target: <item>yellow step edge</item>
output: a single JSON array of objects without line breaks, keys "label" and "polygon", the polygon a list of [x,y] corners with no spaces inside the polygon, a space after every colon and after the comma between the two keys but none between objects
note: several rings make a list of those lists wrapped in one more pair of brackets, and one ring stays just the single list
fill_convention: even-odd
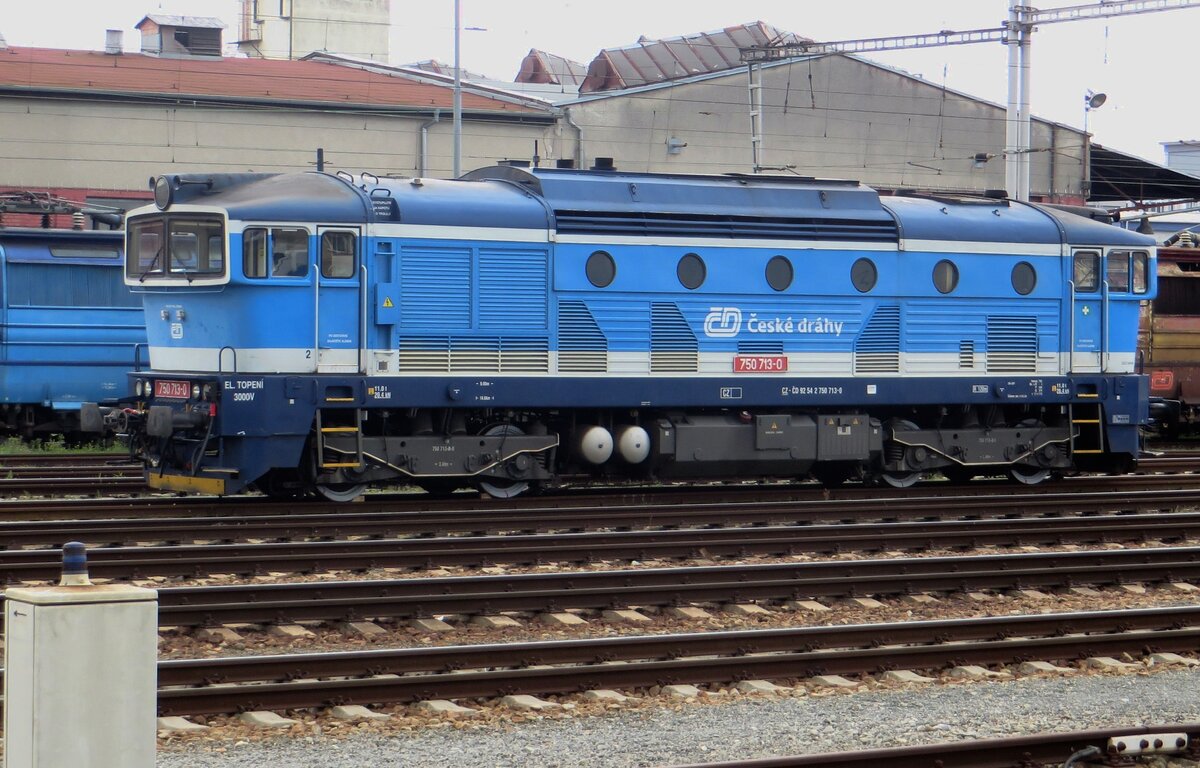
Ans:
[{"label": "yellow step edge", "polygon": [[336,398],[326,397],[324,402],[355,402],[357,398]]},{"label": "yellow step edge", "polygon": [[1101,454],[1105,452],[1102,450],[1094,449],[1076,449],[1071,452],[1074,454]]},{"label": "yellow step edge", "polygon": [[1093,394],[1077,393],[1077,398],[1099,398],[1099,394]]},{"label": "yellow step edge", "polygon": [[1073,419],[1071,423],[1074,424],[1099,424],[1102,422],[1098,419]]},{"label": "yellow step edge", "polygon": [[332,468],[351,468],[360,467],[359,463],[356,462],[352,463],[323,463],[319,466],[323,469]]},{"label": "yellow step edge", "polygon": [[323,433],[337,433],[358,432],[360,428],[354,427],[324,427],[319,430]]}]

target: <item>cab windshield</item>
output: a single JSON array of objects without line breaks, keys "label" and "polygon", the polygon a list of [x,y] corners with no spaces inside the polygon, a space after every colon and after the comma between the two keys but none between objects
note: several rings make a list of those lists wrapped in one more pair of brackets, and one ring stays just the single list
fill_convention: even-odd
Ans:
[{"label": "cab windshield", "polygon": [[219,217],[165,214],[140,217],[128,224],[127,241],[126,276],[142,282],[148,278],[180,278],[189,281],[198,276],[223,276],[225,271],[225,252],[223,223]]}]

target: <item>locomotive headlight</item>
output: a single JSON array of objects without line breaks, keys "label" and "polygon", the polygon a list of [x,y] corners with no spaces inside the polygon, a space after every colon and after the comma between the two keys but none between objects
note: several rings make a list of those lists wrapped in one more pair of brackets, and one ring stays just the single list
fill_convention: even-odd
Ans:
[{"label": "locomotive headlight", "polygon": [[140,398],[145,394],[146,387],[144,381],[139,379],[135,383],[135,395]]},{"label": "locomotive headlight", "polygon": [[193,399],[199,399],[201,394],[201,385],[197,383],[193,384],[191,392]]},{"label": "locomotive headlight", "polygon": [[154,200],[157,207],[161,210],[166,210],[171,204],[173,200],[173,186],[170,178],[166,176],[160,176],[153,180]]}]

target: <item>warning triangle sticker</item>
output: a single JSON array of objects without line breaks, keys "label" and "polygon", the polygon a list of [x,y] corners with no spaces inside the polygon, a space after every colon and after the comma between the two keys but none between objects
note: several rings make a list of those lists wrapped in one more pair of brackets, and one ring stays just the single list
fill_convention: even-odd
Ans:
[{"label": "warning triangle sticker", "polygon": [[385,297],[383,304],[383,308],[392,308],[394,305],[390,297]]}]

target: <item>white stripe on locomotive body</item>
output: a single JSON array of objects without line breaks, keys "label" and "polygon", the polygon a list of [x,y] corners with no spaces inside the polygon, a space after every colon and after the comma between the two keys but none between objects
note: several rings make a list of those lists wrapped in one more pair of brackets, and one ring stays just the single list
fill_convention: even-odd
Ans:
[{"label": "white stripe on locomotive body", "polygon": [[613,246],[655,246],[697,248],[753,248],[780,251],[787,250],[810,252],[815,250],[897,252],[896,243],[872,241],[838,241],[742,238],[726,239],[694,237],[603,235],[601,240],[597,235],[570,235],[558,234],[554,239],[556,243],[566,245],[585,245],[597,248]]},{"label": "white stripe on locomotive body", "polygon": [[925,240],[901,239],[899,249],[903,252],[950,253],[966,256],[987,255],[1010,256],[1045,256],[1060,257],[1066,254],[1070,246],[1053,243],[1023,243],[1001,242]]},{"label": "white stripe on locomotive body", "polygon": [[[432,376],[483,376],[499,378],[612,378],[643,377],[653,379],[712,377],[727,381],[730,376],[749,379],[791,379],[941,377],[958,378],[1044,376],[1067,375],[1072,356],[1065,352],[1037,356],[1034,368],[1016,371],[989,371],[986,353],[975,353],[969,367],[963,367],[959,353],[899,353],[896,372],[855,373],[853,352],[791,353],[780,355],[787,359],[787,370],[782,372],[733,374],[735,353],[699,353],[695,371],[651,372],[650,352],[609,352],[606,356],[606,370],[586,373],[559,372],[557,352],[547,352],[548,371],[502,371],[479,369],[405,369],[400,366],[399,354],[392,350],[366,350],[365,354],[367,377],[425,378]],[[157,347],[152,350],[152,369],[161,372],[212,373],[232,371],[227,349],[223,368],[217,364],[220,349],[213,347]],[[237,373],[277,373],[312,372],[313,366],[304,349],[275,348],[271,349],[240,349],[237,353]],[[1104,362],[1105,373],[1131,373],[1135,371],[1136,352],[1110,352]],[[345,350],[345,354],[334,362],[338,370],[321,370],[330,373],[358,373],[357,351]],[[1098,368],[1101,364],[1099,353],[1075,353],[1074,365]],[[379,370],[378,362],[387,362],[387,370]]]}]

